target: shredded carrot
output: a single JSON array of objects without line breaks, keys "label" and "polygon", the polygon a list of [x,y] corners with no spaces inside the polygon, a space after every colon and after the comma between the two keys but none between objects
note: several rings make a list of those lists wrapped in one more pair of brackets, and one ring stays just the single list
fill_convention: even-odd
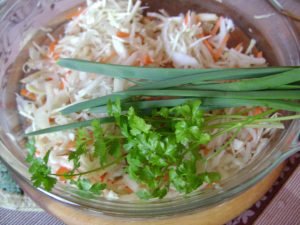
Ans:
[{"label": "shredded carrot", "polygon": [[[61,175],[67,174],[67,173],[71,171],[67,168],[62,166],[56,171],[56,174]],[[65,177],[61,176],[58,178],[62,181],[65,181]]]},{"label": "shredded carrot", "polygon": [[190,19],[190,15],[189,11],[188,11],[185,16],[184,19],[184,23],[187,27],[189,25]]},{"label": "shredded carrot", "polygon": [[206,185],[207,190],[209,188],[213,188],[213,185],[210,183]]},{"label": "shredded carrot", "polygon": [[142,56],[141,63],[144,67],[145,66],[153,63],[153,61],[151,57],[147,54],[146,54]]},{"label": "shredded carrot", "polygon": [[77,17],[83,12],[84,8],[77,8],[77,10],[73,11],[73,10],[65,15],[65,18],[68,20],[70,20],[76,17]]},{"label": "shredded carrot", "polygon": [[211,149],[205,148],[202,149],[204,155],[207,156],[209,154],[210,150]]},{"label": "shredded carrot", "polygon": [[203,33],[200,33],[196,35],[197,38],[201,38],[205,36],[204,35]]},{"label": "shredded carrot", "polygon": [[116,34],[117,37],[122,38],[127,38],[131,35],[130,34],[126,32],[118,31]]},{"label": "shredded carrot", "polygon": [[49,51],[50,53],[54,53],[56,45],[57,45],[58,41],[59,40],[54,40],[54,41],[50,43],[49,47]]},{"label": "shredded carrot", "polygon": [[58,52],[55,52],[53,55],[53,59],[58,60],[60,58],[60,54],[62,53]]},{"label": "shredded carrot", "polygon": [[104,174],[100,176],[100,181],[103,182],[107,174],[106,171]]},{"label": "shredded carrot", "polygon": [[213,47],[209,41],[208,40],[204,40],[203,42],[208,49],[212,56],[214,57],[214,53],[215,55],[213,48]]},{"label": "shredded carrot", "polygon": [[264,52],[260,51],[256,53],[256,57],[259,58],[263,58],[263,53]]},{"label": "shredded carrot", "polygon": [[59,84],[59,89],[62,90],[63,90],[65,86],[64,87],[64,82],[62,80]]},{"label": "shredded carrot", "polygon": [[222,41],[222,42],[219,48],[215,51],[214,55],[214,59],[215,61],[219,60],[219,59],[221,56],[224,49],[225,48],[228,41],[230,37],[229,33],[228,35],[227,33],[226,35]]},{"label": "shredded carrot", "polygon": [[220,29],[221,21],[223,18],[224,17],[220,17],[217,21],[215,25],[211,31],[210,34],[213,36],[215,36],[219,30]]},{"label": "shredded carrot", "polygon": [[252,111],[253,116],[259,115],[260,114],[264,112],[264,111],[262,107],[255,107]]},{"label": "shredded carrot", "polygon": [[117,54],[115,51],[113,51],[110,56],[106,57],[99,61],[102,63],[107,63],[111,61]]},{"label": "shredded carrot", "polygon": [[50,116],[48,120],[49,122],[50,123],[51,123],[55,122],[55,119],[51,117]]},{"label": "shredded carrot", "polygon": [[44,80],[48,81],[52,81],[54,79],[50,77],[49,77]]},{"label": "shredded carrot", "polygon": [[28,99],[29,99],[33,101],[37,100],[36,99],[36,95],[33,93],[32,93],[25,89],[21,89],[20,94]]},{"label": "shredded carrot", "polygon": [[240,51],[243,47],[243,43],[242,42],[240,43],[237,45],[236,44],[235,50]]},{"label": "shredded carrot", "polygon": [[67,150],[68,149],[73,148],[76,146],[76,142],[74,141],[69,141],[66,145]]},{"label": "shredded carrot", "polygon": [[54,40],[56,41],[51,42],[49,46],[49,55],[53,57],[55,60],[59,59],[60,55],[61,52],[57,50],[56,49],[57,43],[58,45],[58,40]]},{"label": "shredded carrot", "polygon": [[124,189],[125,192],[129,194],[133,193],[133,192],[127,185]]},{"label": "shredded carrot", "polygon": [[[207,40],[203,40],[203,43],[207,48],[214,59],[215,61],[215,55],[214,48],[210,42],[206,39]],[[202,38],[205,36],[203,35],[205,34],[201,33],[197,35],[198,38]]]}]

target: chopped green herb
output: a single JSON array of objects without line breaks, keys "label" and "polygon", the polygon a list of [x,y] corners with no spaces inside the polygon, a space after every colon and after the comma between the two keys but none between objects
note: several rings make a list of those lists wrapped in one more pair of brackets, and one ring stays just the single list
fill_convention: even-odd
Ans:
[{"label": "chopped green herb", "polygon": [[92,124],[93,129],[94,147],[94,156],[98,157],[100,161],[100,165],[102,166],[107,163],[107,158],[108,152],[107,147],[105,141],[105,139],[101,125],[99,120],[95,120]]},{"label": "chopped green herb", "polygon": [[71,183],[75,184],[79,191],[77,193],[81,196],[87,198],[92,198],[94,194],[95,195],[100,195],[105,188],[106,188],[106,184],[100,183],[96,183],[92,184],[88,179],[83,178],[79,178],[78,180],[71,182]]},{"label": "chopped green herb", "polygon": [[[168,193],[170,187],[175,188],[179,193],[187,194],[199,188],[202,184],[218,182],[221,178],[219,173],[211,171],[197,171],[198,163],[206,163],[227,148],[232,142],[240,130],[245,127],[278,127],[279,122],[291,119],[300,119],[299,115],[274,118],[268,118],[276,111],[270,110],[254,116],[245,116],[241,114],[227,116],[225,121],[219,122],[225,116],[206,113],[201,109],[201,101],[195,99],[173,107],[165,107],[146,112],[142,110],[137,110],[130,106],[126,112],[122,109],[120,101],[108,102],[108,114],[114,128],[110,132],[104,132],[100,120],[93,120],[90,124],[90,128],[79,128],[76,132],[76,149],[69,154],[69,160],[74,162],[74,169],[64,177],[76,179],[69,181],[77,186],[82,196],[89,197],[93,194],[100,194],[106,184],[97,183],[93,184],[81,176],[105,169],[125,159],[124,169],[127,174],[143,188],[135,194],[141,199],[162,198]],[[29,153],[27,159],[31,165],[30,170],[34,185],[43,187],[49,190],[55,185],[56,180],[53,176],[62,176],[57,174],[51,174],[47,164],[50,152],[42,159],[34,158],[35,148],[30,140],[28,146]],[[209,155],[201,155],[200,147],[209,143],[212,139],[228,132],[232,133],[231,138]],[[99,158],[100,167],[89,171],[74,173],[80,166],[80,157],[91,152],[94,158]],[[218,132],[211,134],[217,128]]]},{"label": "chopped green herb", "polygon": [[47,152],[43,159],[35,157],[36,148],[34,139],[30,139],[27,144],[28,154],[26,160],[29,164],[30,165],[29,170],[32,176],[31,177],[32,182],[35,187],[43,187],[45,190],[50,191],[55,185],[57,181],[57,179],[51,176],[51,171],[49,167],[47,165],[49,157],[50,151]]}]

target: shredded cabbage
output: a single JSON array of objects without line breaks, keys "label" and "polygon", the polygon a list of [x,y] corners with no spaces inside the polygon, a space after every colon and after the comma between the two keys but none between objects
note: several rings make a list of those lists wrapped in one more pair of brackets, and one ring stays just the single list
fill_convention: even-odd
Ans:
[{"label": "shredded cabbage", "polygon": [[[60,68],[55,63],[57,55],[61,57],[76,58],[108,63],[159,67],[170,66],[178,68],[204,68],[239,67],[266,66],[266,59],[253,56],[252,51],[256,44],[255,40],[251,40],[250,44],[246,51],[229,48],[226,44],[222,50],[221,55],[216,61],[204,41],[209,41],[214,48],[220,48],[225,37],[236,28],[230,18],[224,18],[212,13],[201,13],[189,12],[185,15],[170,16],[164,11],[149,13],[144,17],[141,1],[123,0],[87,0],[87,7],[81,13],[66,24],[64,33],[59,40],[51,34],[46,33],[51,42],[55,44],[53,49],[48,46],[41,46],[33,42],[29,52],[29,59],[24,65],[23,70],[28,76],[21,80],[26,90],[35,95],[35,101],[30,101],[17,94],[17,101],[20,114],[32,123],[26,131],[32,131],[45,128],[50,126],[66,124],[83,119],[87,120],[99,116],[88,112],[73,113],[69,115],[63,115],[58,113],[60,109],[70,104],[105,95],[125,89],[133,84],[127,81]],[[268,144],[269,139],[265,137],[271,129],[257,129],[249,128],[241,131],[230,147],[216,157],[207,166],[207,170],[218,171],[226,178],[244,166]],[[75,147],[67,147],[74,141],[75,135],[73,130],[36,136],[36,146],[42,158],[50,148],[49,165],[54,173],[61,167],[72,169],[73,165],[67,158],[67,154]],[[105,179],[113,179],[117,176],[124,176],[118,183],[119,187],[129,188],[133,191],[139,190],[139,185],[130,179],[122,170],[122,164],[102,171],[100,175],[107,174]],[[80,171],[86,171],[97,167],[99,160],[82,155]],[[223,144],[229,138],[227,134],[217,138],[206,147],[210,149],[215,149]],[[103,195],[110,199],[119,199],[118,194],[112,191],[105,191]],[[214,36],[209,34],[220,19],[220,28]],[[99,179],[99,174],[88,175],[90,179]],[[225,110],[225,113],[233,113],[234,111]],[[174,196],[174,192],[167,195]],[[50,31],[44,28],[45,33]]]}]

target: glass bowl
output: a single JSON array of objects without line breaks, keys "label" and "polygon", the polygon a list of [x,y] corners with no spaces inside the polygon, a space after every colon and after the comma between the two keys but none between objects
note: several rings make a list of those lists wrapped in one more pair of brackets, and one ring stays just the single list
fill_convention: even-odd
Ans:
[{"label": "glass bowl", "polygon": [[[24,138],[21,119],[16,108],[15,94],[19,89],[19,80],[23,77],[22,66],[28,56],[28,47],[33,37],[35,41],[42,41],[45,35],[38,29],[44,27],[61,28],[65,21],[61,15],[78,5],[85,2],[81,0],[51,0],[47,1],[31,0],[19,0],[15,1],[6,1],[0,11],[0,26],[2,31],[0,35],[0,104],[1,108],[0,115],[0,155],[12,171],[26,183],[30,185],[30,175],[27,171],[27,166],[24,159],[26,155],[24,148]],[[57,185],[51,192],[39,189],[44,194],[72,207],[99,215],[104,215],[116,217],[141,219],[167,217],[204,210],[227,201],[244,192],[262,179],[274,169],[281,162],[300,149],[299,143],[297,139],[299,135],[300,120],[286,123],[286,129],[278,133],[269,146],[250,164],[231,177],[221,182],[222,190],[208,190],[200,193],[196,192],[188,196],[165,200],[139,203],[133,203],[122,201],[111,201],[101,198],[87,200],[77,195],[73,189],[62,184]],[[245,35],[257,39],[258,48],[262,49],[270,65],[300,65],[300,46],[298,38],[300,36],[293,23],[287,18],[277,14],[271,6],[265,1],[258,0],[246,1],[227,0],[222,3],[209,0],[144,0],[144,4],[148,6],[148,10],[154,11],[162,8],[174,15],[191,9],[200,12],[212,12],[231,17],[242,31],[241,35]],[[259,15],[272,13],[270,17],[258,20],[253,15]]]}]

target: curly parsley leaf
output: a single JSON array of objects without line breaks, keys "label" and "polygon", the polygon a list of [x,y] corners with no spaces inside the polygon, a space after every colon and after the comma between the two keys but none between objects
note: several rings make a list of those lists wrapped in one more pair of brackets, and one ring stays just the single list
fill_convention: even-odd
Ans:
[{"label": "curly parsley leaf", "polygon": [[87,198],[91,198],[95,196],[93,195],[100,195],[105,188],[106,188],[106,184],[102,183],[96,183],[92,184],[88,179],[84,178],[79,178],[78,180],[70,182],[73,184],[75,184],[79,191],[76,192],[81,196]]},{"label": "curly parsley leaf", "polygon": [[151,128],[151,125],[146,123],[144,119],[138,116],[135,112],[134,108],[132,107],[130,107],[128,111],[128,124],[130,127],[130,133],[134,136],[136,136],[142,133],[148,133]]},{"label": "curly parsley leaf", "polygon": [[116,140],[111,143],[110,144],[109,151],[108,151],[110,155],[111,155],[115,158],[119,158],[122,154],[122,148],[120,140]]},{"label": "curly parsley leaf", "polygon": [[94,147],[94,156],[98,157],[100,162],[101,167],[102,166],[107,163],[108,150],[105,141],[104,133],[99,120],[95,120],[92,124],[93,129]]},{"label": "curly parsley leaf", "polygon": [[169,175],[171,184],[175,187],[177,191],[187,194],[198,188],[199,186],[203,184],[203,179],[197,174],[196,165],[196,160],[192,159],[190,160],[185,160],[179,165],[175,168],[170,169]]},{"label": "curly parsley leaf", "polygon": [[201,102],[199,101],[171,108],[163,108],[159,110],[153,110],[151,118],[140,115],[131,107],[126,115],[127,120],[121,119],[120,129],[126,133],[126,142],[124,145],[127,155],[126,159],[128,164],[126,170],[131,178],[146,187],[136,194],[142,199],[157,198],[163,198],[168,192],[170,185],[173,185],[178,192],[189,193],[198,188],[205,180],[197,173],[196,166],[198,160],[203,158],[199,152],[199,145],[206,144],[210,141],[210,135],[203,131],[203,113],[199,109]]},{"label": "curly parsley leaf", "polygon": [[108,115],[113,116],[115,119],[117,125],[120,125],[121,119],[121,114],[122,112],[120,99],[115,99],[117,100],[113,103],[110,99],[107,104],[107,109]]},{"label": "curly parsley leaf", "polygon": [[35,157],[36,148],[35,147],[35,143],[33,139],[29,140],[26,146],[28,150],[28,154],[26,160],[29,164],[30,165],[29,170],[31,174],[31,179],[35,187],[43,187],[45,190],[50,191],[55,185],[57,181],[57,179],[51,176],[51,171],[49,167],[47,165],[49,157],[50,152],[49,150],[43,158],[43,159]]},{"label": "curly parsley leaf", "polygon": [[[210,141],[211,137],[203,128],[204,120],[203,112],[199,108],[201,102],[197,101],[171,108],[162,108],[159,110],[154,110],[152,114],[135,111],[131,106],[128,111],[122,114],[122,110],[120,100],[113,103],[109,102],[108,106],[108,113],[115,118],[115,125],[120,129],[112,134],[104,133],[103,129],[99,121],[95,120],[91,125],[92,129],[82,128],[77,130],[76,137],[76,149],[68,155],[69,160],[73,161],[74,165],[73,170],[69,172],[68,177],[80,177],[76,180],[70,180],[70,182],[76,185],[79,190],[78,194],[91,199],[95,194],[99,195],[106,186],[105,184],[99,183],[92,184],[89,180],[80,176],[97,171],[93,170],[75,174],[74,171],[80,167],[80,158],[91,150],[93,144],[94,150],[93,156],[99,158],[100,169],[109,164],[107,159],[120,158],[125,151],[127,164],[125,166],[125,170],[128,176],[144,188],[136,193],[141,199],[162,198],[167,194],[171,186],[179,192],[187,194],[195,190],[204,183],[212,183],[218,181],[220,177],[219,173],[209,172],[199,173],[197,169],[197,162],[205,160],[199,150],[200,145],[206,144]],[[35,149],[31,142],[28,142],[28,161],[33,162],[30,171],[33,175],[34,186],[42,186],[51,190],[57,180],[51,176],[47,164],[50,152],[49,151],[43,159],[37,159],[34,157]]]}]

